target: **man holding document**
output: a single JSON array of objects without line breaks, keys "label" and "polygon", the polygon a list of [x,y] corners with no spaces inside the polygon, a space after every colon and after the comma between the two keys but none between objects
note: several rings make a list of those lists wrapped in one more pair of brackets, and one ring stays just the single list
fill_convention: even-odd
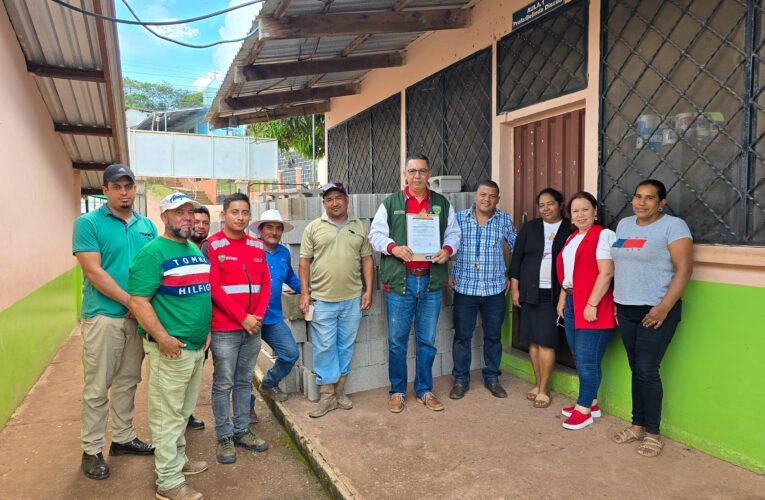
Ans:
[{"label": "man holding document", "polygon": [[378,210],[371,225],[369,239],[373,248],[381,253],[380,272],[386,298],[389,346],[389,376],[391,384],[389,400],[389,411],[399,413],[404,409],[407,389],[407,348],[410,330],[414,320],[416,358],[414,388],[418,401],[434,412],[445,408],[432,392],[432,366],[437,351],[435,346],[436,328],[442,300],[442,289],[448,282],[447,260],[459,249],[460,233],[453,208],[445,197],[427,188],[431,172],[428,158],[420,153],[408,156],[404,173],[407,184],[405,190],[389,195]]}]

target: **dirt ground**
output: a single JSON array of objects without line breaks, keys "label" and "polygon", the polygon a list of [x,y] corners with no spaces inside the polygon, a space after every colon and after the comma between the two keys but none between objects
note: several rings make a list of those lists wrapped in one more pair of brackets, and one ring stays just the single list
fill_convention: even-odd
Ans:
[{"label": "dirt ground", "polygon": [[[80,471],[81,450],[79,445],[82,368],[80,360],[82,341],[78,328],[62,347],[54,359],[0,435],[0,498],[73,499],[143,499],[154,498],[155,480],[153,457],[125,456],[110,458],[107,453],[110,439],[107,434],[105,455],[111,471],[111,478],[101,481],[88,480]],[[215,437],[210,402],[212,362],[205,363],[205,378],[195,414],[207,423],[206,430],[199,431],[187,430],[187,451],[191,459],[206,460],[211,466],[205,473],[189,477],[188,483],[211,499],[290,499],[294,498],[309,499],[327,498],[327,494],[286,433],[260,399],[256,408],[261,420],[253,429],[270,444],[270,449],[266,453],[255,454],[237,447],[238,461],[231,465],[219,465],[215,459]],[[149,439],[146,405],[146,385],[144,381],[139,386],[135,421],[139,438]]]}]

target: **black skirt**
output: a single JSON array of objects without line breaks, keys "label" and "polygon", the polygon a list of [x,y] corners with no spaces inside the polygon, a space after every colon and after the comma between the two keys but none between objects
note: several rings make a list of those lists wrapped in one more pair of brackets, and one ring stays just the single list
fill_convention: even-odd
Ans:
[{"label": "black skirt", "polygon": [[527,344],[534,343],[546,347],[557,349],[559,344],[560,332],[559,327],[556,326],[557,314],[554,302],[552,296],[552,290],[548,289],[539,289],[540,304],[521,303],[522,307],[519,309],[520,325],[520,340]]}]

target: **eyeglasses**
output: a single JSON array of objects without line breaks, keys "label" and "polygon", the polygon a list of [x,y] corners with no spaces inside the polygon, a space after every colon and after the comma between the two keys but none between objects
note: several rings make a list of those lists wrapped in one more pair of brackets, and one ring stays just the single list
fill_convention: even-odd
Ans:
[{"label": "eyeglasses", "polygon": [[559,327],[565,327],[565,325],[561,316],[558,316],[556,320],[556,326]]},{"label": "eyeglasses", "polygon": [[429,169],[409,169],[405,172],[411,176],[413,177],[422,176],[426,175],[429,171]]}]

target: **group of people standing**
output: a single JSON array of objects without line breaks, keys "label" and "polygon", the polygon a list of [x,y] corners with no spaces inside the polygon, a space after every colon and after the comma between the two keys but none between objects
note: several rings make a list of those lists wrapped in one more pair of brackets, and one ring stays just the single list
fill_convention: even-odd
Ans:
[{"label": "group of people standing", "polygon": [[[213,358],[212,408],[215,419],[217,461],[224,464],[236,462],[236,447],[262,453],[269,445],[250,430],[255,421],[252,375],[262,341],[266,341],[278,359],[262,380],[261,391],[279,402],[288,398],[278,385],[298,360],[298,347],[282,316],[282,289],[285,284],[300,296],[300,307],[310,322],[313,364],[321,397],[308,415],[317,419],[338,408],[349,410],[354,406],[345,389],[362,314],[372,306],[374,283],[373,249],[381,254],[379,271],[388,313],[389,411],[402,413],[407,401],[407,345],[413,326],[415,345],[414,391],[417,401],[435,412],[445,408],[433,392],[432,367],[435,358],[437,325],[445,286],[454,289],[453,385],[448,397],[461,400],[470,387],[471,341],[479,313],[484,337],[483,383],[493,397],[508,397],[500,382],[501,328],[507,313],[507,293],[519,310],[521,338],[528,343],[537,384],[526,396],[539,409],[551,405],[549,383],[562,326],[575,359],[581,387],[576,406],[563,409],[565,429],[582,429],[601,414],[596,400],[601,378],[600,363],[612,331],[618,322],[633,374],[633,423],[612,438],[618,443],[641,441],[640,454],[655,457],[662,449],[659,431],[662,393],[658,367],[680,319],[680,297],[690,276],[692,240],[684,221],[662,213],[667,193],[660,181],[642,181],[633,198],[634,216],[621,220],[615,233],[598,225],[598,203],[586,191],[571,196],[565,219],[563,194],[549,187],[536,196],[540,216],[516,232],[509,214],[497,208],[500,198],[499,186],[489,179],[479,182],[473,206],[457,213],[444,196],[429,189],[430,165],[426,155],[409,156],[403,173],[407,187],[387,197],[377,211],[368,233],[363,223],[348,212],[349,198],[344,184],[334,181],[322,186],[323,215],[309,224],[303,232],[297,276],[291,266],[289,251],[280,243],[283,232],[294,229],[275,209],[264,212],[251,226],[250,198],[238,193],[224,199],[221,231],[209,236],[210,212],[183,193],[171,193],[159,203],[164,230],[160,236],[151,221],[132,210],[136,181],[128,166],[112,165],[105,170],[102,184],[107,204],[75,221],[72,248],[84,272],[82,337],[85,379],[82,408],[82,470],[88,478],[105,479],[110,473],[102,452],[109,408],[112,418],[111,454],[155,455],[158,499],[203,498],[183,478],[207,470],[207,462],[189,460],[185,452],[185,429],[204,429],[204,422],[193,416],[208,348]],[[440,248],[426,258],[414,253],[407,240],[407,217],[416,214],[437,220]],[[144,355],[147,360],[149,422],[154,444],[139,440],[133,426],[134,400]],[[509,274],[504,265],[512,253]],[[260,238],[246,234],[251,227]]]},{"label": "group of people standing", "polygon": [[564,428],[574,430],[585,428],[601,415],[597,397],[602,377],[601,362],[614,329],[618,326],[632,373],[633,424],[612,437],[617,444],[639,441],[638,454],[651,457],[659,455],[663,446],[659,431],[663,395],[659,371],[660,364],[680,320],[681,296],[692,274],[692,236],[684,220],[663,213],[666,202],[666,187],[659,181],[650,179],[639,183],[632,198],[633,216],[622,218],[614,232],[599,225],[599,204],[589,192],[573,194],[566,205],[570,218],[564,217],[564,199],[562,193],[550,188],[541,191],[535,200],[541,217],[525,224],[519,234],[510,267],[513,303],[519,310],[521,339],[530,345],[529,351],[536,382],[526,396],[537,409],[550,406],[549,382],[559,342],[559,328],[564,327],[566,340],[575,360],[579,383],[579,392],[576,405],[562,409]]}]

